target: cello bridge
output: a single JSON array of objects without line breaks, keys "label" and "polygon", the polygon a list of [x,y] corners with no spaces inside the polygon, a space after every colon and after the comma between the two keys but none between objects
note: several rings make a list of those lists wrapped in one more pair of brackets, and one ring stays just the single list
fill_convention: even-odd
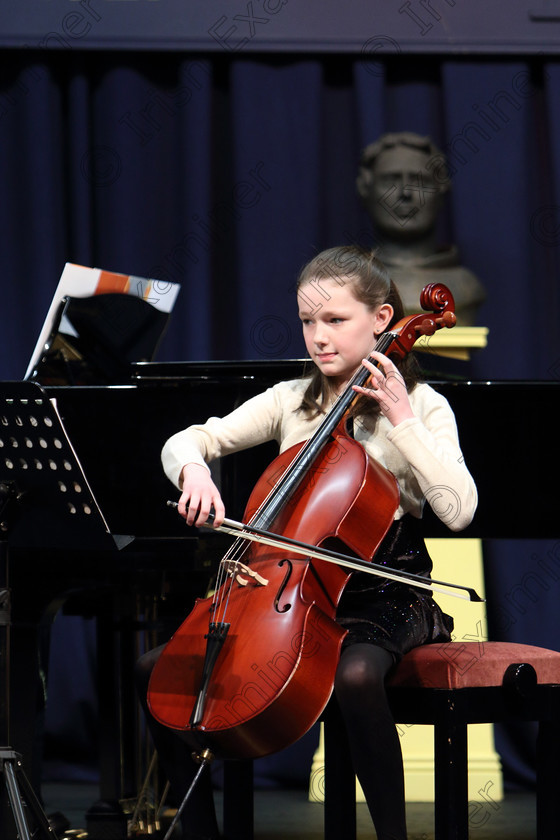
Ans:
[{"label": "cello bridge", "polygon": [[248,566],[238,561],[225,559],[222,562],[225,572],[231,577],[241,586],[245,586],[250,582],[249,579],[252,579],[257,585],[264,586],[268,585],[268,580],[260,575]]}]

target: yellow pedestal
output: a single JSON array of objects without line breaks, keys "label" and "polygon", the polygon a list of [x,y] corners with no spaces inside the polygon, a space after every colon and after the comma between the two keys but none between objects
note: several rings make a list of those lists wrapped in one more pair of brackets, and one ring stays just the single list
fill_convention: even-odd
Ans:
[{"label": "yellow pedestal", "polygon": [[414,347],[415,352],[426,353],[431,353],[435,355],[464,360],[470,359],[472,351],[484,349],[487,345],[488,327],[453,327],[452,329],[444,328],[438,331],[433,335],[419,338]]},{"label": "yellow pedestal", "polygon": [[[427,546],[434,563],[433,577],[473,587],[484,598],[483,564],[480,540],[451,538],[447,539],[427,540]],[[408,801],[431,802],[434,797],[433,728],[429,726],[397,724],[401,740],[405,772],[406,797]],[[503,787],[500,761],[494,747],[492,724],[477,724],[468,726],[469,786],[469,800],[474,801],[497,802],[503,798]],[[455,625],[453,641],[477,642],[482,645],[487,639],[487,627],[485,605],[466,601],[437,593],[436,599],[444,611],[454,617]],[[324,801],[324,746],[321,732],[321,740],[314,757],[310,781],[309,798],[313,801]],[[363,802],[363,795],[357,783],[357,800]]]}]

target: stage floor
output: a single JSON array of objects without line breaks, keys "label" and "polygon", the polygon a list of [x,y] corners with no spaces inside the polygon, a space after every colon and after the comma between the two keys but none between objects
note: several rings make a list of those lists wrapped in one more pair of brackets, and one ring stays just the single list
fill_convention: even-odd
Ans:
[{"label": "stage floor", "polygon": [[[286,840],[293,837],[299,840],[323,840],[323,808],[321,804],[308,802],[305,790],[275,790],[271,791],[257,791],[255,795],[255,840]],[[503,802],[473,803],[471,813],[470,835],[477,840],[535,840],[535,797],[529,794],[509,794]],[[85,813],[97,797],[97,786],[79,783],[47,783],[42,786],[46,813],[61,811],[70,822],[72,829],[86,829]],[[409,803],[407,807],[410,840],[433,840],[433,806],[422,803]],[[371,840],[374,836],[366,806],[360,803],[357,807],[358,829],[358,840]],[[220,814],[221,794],[216,792],[217,808]]]}]

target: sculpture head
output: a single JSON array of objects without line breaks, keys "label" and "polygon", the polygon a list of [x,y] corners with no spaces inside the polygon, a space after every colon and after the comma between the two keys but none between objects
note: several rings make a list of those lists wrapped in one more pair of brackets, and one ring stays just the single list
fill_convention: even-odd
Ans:
[{"label": "sculpture head", "polygon": [[450,182],[444,156],[429,138],[408,132],[385,134],[374,143],[367,146],[362,153],[357,181],[357,189],[376,228],[388,239],[405,242],[423,239],[433,233],[444,196],[450,186]]}]

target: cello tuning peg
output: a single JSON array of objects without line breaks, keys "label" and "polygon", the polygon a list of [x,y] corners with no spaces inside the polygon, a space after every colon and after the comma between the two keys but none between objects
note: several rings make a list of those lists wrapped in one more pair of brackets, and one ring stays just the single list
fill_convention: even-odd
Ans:
[{"label": "cello tuning peg", "polygon": [[414,326],[415,330],[421,335],[432,335],[436,332],[437,328],[437,321],[433,321],[435,320],[427,317],[418,324]]},{"label": "cello tuning peg", "polygon": [[457,320],[455,313],[447,309],[440,317],[436,319],[436,323],[444,327],[448,328],[452,328],[456,324]]}]

